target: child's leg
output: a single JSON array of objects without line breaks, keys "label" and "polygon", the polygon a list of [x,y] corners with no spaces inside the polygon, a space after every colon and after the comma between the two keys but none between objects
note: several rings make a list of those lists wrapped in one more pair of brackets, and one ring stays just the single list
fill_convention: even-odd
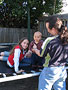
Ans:
[{"label": "child's leg", "polygon": [[8,59],[9,53],[11,52],[5,51],[0,53],[1,57],[0,55],[0,60],[5,61],[9,60]]},{"label": "child's leg", "polygon": [[34,53],[32,53],[31,60],[31,64],[33,65],[37,65],[37,55]]},{"label": "child's leg", "polygon": [[3,56],[0,56],[0,60],[4,61],[3,60]]},{"label": "child's leg", "polygon": [[41,57],[37,56],[38,67],[39,66],[43,66],[45,60]]},{"label": "child's leg", "polygon": [[4,56],[4,52],[1,52],[0,55],[3,56]]},{"label": "child's leg", "polygon": [[21,61],[24,63],[31,64],[31,58],[25,58]]},{"label": "child's leg", "polygon": [[31,58],[32,62],[32,66],[33,65],[43,66],[44,60],[43,58],[38,56],[37,54],[33,53]]},{"label": "child's leg", "polygon": [[1,52],[0,55],[3,56],[9,56],[10,52],[8,51],[3,51],[5,52]]},{"label": "child's leg", "polygon": [[4,51],[4,56],[9,56],[10,52],[8,51]]},{"label": "child's leg", "polygon": [[19,67],[20,65],[20,67],[25,66],[30,66],[31,64],[31,58],[24,58],[20,63]]},{"label": "child's leg", "polygon": [[8,59],[8,57],[2,56],[0,56],[0,60],[5,61],[9,60]]}]

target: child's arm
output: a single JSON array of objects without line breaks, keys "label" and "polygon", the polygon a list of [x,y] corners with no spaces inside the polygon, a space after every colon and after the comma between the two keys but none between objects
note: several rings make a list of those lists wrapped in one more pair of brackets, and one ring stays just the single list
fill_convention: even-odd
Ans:
[{"label": "child's arm", "polygon": [[37,55],[41,57],[40,52],[41,51],[36,48],[33,48],[32,51],[33,52],[37,54]]},{"label": "child's arm", "polygon": [[33,49],[37,49],[37,47],[35,43],[33,46]]},{"label": "child's arm", "polygon": [[22,72],[22,70],[19,70],[19,63],[20,51],[21,53],[20,49],[15,49],[14,54],[14,60],[13,58],[14,62],[14,69],[16,73]]},{"label": "child's arm", "polygon": [[28,51],[25,55],[25,57],[29,57],[27,58],[31,57],[32,53],[31,49],[30,51],[29,49]]},{"label": "child's arm", "polygon": [[17,71],[16,73],[18,74],[24,72],[24,70],[20,69],[22,70]]},{"label": "child's arm", "polygon": [[31,52],[34,44],[33,41],[32,41],[29,46],[29,49]]}]

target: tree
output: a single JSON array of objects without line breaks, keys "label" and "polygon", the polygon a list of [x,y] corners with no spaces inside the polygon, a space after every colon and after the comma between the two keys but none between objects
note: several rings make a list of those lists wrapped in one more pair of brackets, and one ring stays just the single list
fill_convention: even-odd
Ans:
[{"label": "tree", "polygon": [[63,6],[63,4],[61,0],[45,0],[47,4],[45,6],[45,12],[50,14],[51,15],[55,14],[60,13]]},{"label": "tree", "polygon": [[0,4],[2,4],[4,1],[5,0],[0,0]]},{"label": "tree", "polygon": [[55,14],[60,12],[62,7],[62,1],[60,0],[4,0],[4,1],[0,6],[0,26],[3,27],[16,27],[20,28],[24,27],[27,28],[27,22],[28,18],[27,20],[28,17],[27,16],[28,12],[27,11],[29,6],[30,12],[30,20],[31,28],[36,27],[37,26],[37,22],[39,18],[43,16],[43,12],[47,13],[51,14],[49,15]]}]

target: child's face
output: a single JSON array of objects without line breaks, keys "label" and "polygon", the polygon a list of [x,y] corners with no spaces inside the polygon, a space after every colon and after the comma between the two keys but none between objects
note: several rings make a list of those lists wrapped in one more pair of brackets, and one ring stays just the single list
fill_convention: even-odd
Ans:
[{"label": "child's face", "polygon": [[41,35],[37,34],[34,35],[34,39],[37,43],[38,42],[41,40]]},{"label": "child's face", "polygon": [[23,41],[22,41],[21,45],[24,50],[28,48],[29,41],[26,39]]}]

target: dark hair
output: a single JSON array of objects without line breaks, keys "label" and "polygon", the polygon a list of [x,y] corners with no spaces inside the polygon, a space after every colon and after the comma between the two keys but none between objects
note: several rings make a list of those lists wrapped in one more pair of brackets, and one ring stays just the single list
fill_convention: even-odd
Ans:
[{"label": "dark hair", "polygon": [[68,30],[63,30],[60,35],[62,43],[64,44],[68,44]]},{"label": "dark hair", "polygon": [[49,27],[51,30],[54,26],[55,28],[56,20],[57,22],[57,17],[53,16],[52,16],[48,17],[49,18],[45,21],[48,22],[49,22]]},{"label": "dark hair", "polygon": [[25,39],[29,40],[25,37],[23,38],[19,41],[17,45],[14,46],[10,52],[11,55],[14,51],[14,49],[18,44],[21,48],[21,50],[23,50],[21,44]]},{"label": "dark hair", "polygon": [[22,46],[21,45],[21,44],[25,39],[29,40],[25,37],[24,37],[21,39],[20,40],[18,43],[18,45]]},{"label": "dark hair", "polygon": [[60,28],[58,28],[59,33],[60,31],[61,33],[64,29],[65,31],[65,26],[63,25],[62,24]]},{"label": "dark hair", "polygon": [[55,16],[51,16],[51,18],[50,16],[46,22],[49,22],[49,28],[52,29],[53,27],[59,31],[59,36],[60,34],[62,44],[67,44],[68,42],[68,30],[65,30],[65,26],[62,24],[60,28],[59,28],[57,23],[56,23],[58,19],[59,18]]}]

